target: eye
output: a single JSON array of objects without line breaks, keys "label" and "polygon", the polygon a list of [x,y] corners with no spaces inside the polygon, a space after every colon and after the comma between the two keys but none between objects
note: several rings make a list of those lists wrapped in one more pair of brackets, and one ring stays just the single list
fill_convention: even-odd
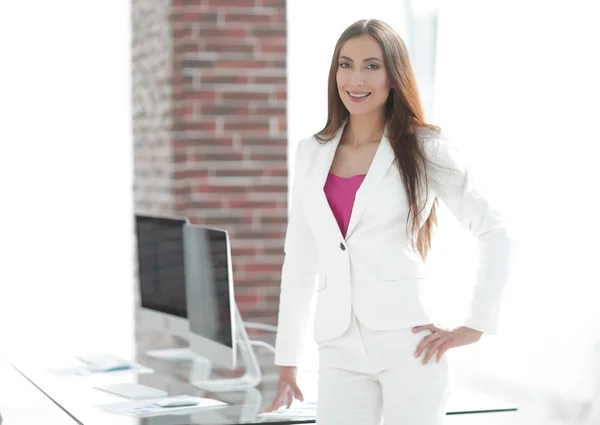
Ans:
[{"label": "eye", "polygon": [[375,64],[368,64],[367,67],[367,69],[375,70],[380,68],[379,65]]},{"label": "eye", "polygon": [[347,68],[351,65],[349,63],[345,62],[340,62],[339,67],[342,68]]}]

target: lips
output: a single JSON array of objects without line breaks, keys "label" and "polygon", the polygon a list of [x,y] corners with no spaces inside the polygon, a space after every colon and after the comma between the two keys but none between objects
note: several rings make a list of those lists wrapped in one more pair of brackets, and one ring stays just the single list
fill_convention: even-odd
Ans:
[{"label": "lips", "polygon": [[356,99],[362,99],[367,97],[372,93],[368,92],[361,93],[359,92],[349,92],[347,91],[348,94],[351,98]]}]

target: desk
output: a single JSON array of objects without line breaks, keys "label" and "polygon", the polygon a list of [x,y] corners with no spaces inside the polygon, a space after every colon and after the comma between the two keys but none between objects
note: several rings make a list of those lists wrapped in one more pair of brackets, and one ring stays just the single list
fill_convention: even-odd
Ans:
[{"label": "desk", "polygon": [[[227,371],[216,369],[208,371],[203,362],[195,362],[189,359],[169,360],[147,356],[147,350],[181,347],[182,342],[157,333],[138,329],[130,347],[107,347],[105,352],[136,361],[153,370],[153,373],[133,373],[129,371],[82,375],[59,375],[51,370],[59,366],[74,366],[78,364],[74,356],[81,353],[64,353],[45,351],[29,358],[22,356],[12,361],[13,367],[43,391],[62,409],[84,425],[217,425],[272,423],[277,424],[291,424],[314,423],[314,419],[294,420],[277,420],[256,416],[270,404],[276,389],[277,368],[273,364],[273,354],[259,347],[255,349],[263,374],[263,381],[259,387],[245,392],[207,393],[191,385],[193,381],[226,375]],[[125,382],[134,382],[164,390],[171,396],[183,394],[212,398],[228,403],[227,407],[212,410],[198,410],[192,413],[166,415],[142,418],[111,414],[100,409],[96,405],[129,401],[116,395],[94,389],[93,386],[115,384]],[[448,405],[448,415],[515,411],[515,407],[480,394],[458,391],[452,395]],[[307,400],[316,400],[316,372],[300,370],[299,383]]]},{"label": "desk", "polygon": [[77,422],[32,384],[5,361],[0,358],[0,423],[7,425],[19,425],[42,424],[46,423],[56,425],[75,425]]}]

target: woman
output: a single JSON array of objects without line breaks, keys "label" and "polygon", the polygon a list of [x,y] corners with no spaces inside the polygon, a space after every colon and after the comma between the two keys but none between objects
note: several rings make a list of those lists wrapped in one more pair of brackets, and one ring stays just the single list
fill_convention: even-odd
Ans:
[{"label": "woman", "polygon": [[[513,245],[499,213],[477,190],[468,171],[461,162],[455,149],[441,137],[437,127],[425,124],[415,81],[404,42],[392,28],[378,20],[360,20],[346,29],[336,45],[329,74],[328,119],[324,130],[299,143],[295,163],[295,180],[285,244],[275,362],[281,368],[277,393],[268,411],[304,399],[296,381],[296,368],[313,295],[317,293],[314,338],[319,347],[319,389],[317,417],[318,425],[378,425],[384,416],[386,424],[425,425],[440,424],[448,394],[448,366],[444,355],[448,349],[477,342],[483,333],[495,333],[501,296],[507,280]],[[480,257],[477,285],[465,325],[455,329],[443,329],[432,324],[423,292],[426,286],[425,260],[430,247],[439,199],[479,241]]]}]

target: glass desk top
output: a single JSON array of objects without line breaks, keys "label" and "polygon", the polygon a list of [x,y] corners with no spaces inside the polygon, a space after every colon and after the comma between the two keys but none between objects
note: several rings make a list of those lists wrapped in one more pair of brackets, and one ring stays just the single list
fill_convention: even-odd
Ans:
[{"label": "glass desk top", "polygon": [[[129,347],[106,347],[104,352],[136,362],[153,371],[149,373],[138,373],[127,370],[122,371],[81,375],[65,372],[66,368],[72,368],[82,364],[74,357],[79,353],[62,353],[49,347],[46,351],[29,357],[24,355],[11,359],[12,365],[44,392],[59,406],[81,423],[88,425],[104,425],[108,423],[115,425],[218,425],[272,423],[279,424],[315,423],[314,417],[282,418],[266,417],[260,414],[271,402],[275,393],[277,381],[277,368],[273,363],[273,354],[261,347],[256,347],[256,354],[262,369],[263,380],[258,387],[245,391],[210,393],[193,386],[193,382],[209,378],[239,376],[243,371],[229,371],[213,367],[202,359],[194,360],[188,356],[166,359],[147,355],[148,350],[176,348],[183,346],[182,341],[152,332],[138,330]],[[97,405],[132,402],[126,398],[93,388],[94,386],[124,383],[137,383],[163,390],[170,396],[184,395],[210,398],[225,402],[226,406],[214,409],[196,408],[191,411],[179,412],[163,409],[157,416],[139,417],[120,415],[104,411]],[[517,410],[514,406],[481,394],[473,393],[455,392],[449,401],[447,414],[483,413]],[[316,404],[316,370],[299,370],[299,383],[309,404]],[[270,335],[265,335],[265,340],[269,342]]]}]

